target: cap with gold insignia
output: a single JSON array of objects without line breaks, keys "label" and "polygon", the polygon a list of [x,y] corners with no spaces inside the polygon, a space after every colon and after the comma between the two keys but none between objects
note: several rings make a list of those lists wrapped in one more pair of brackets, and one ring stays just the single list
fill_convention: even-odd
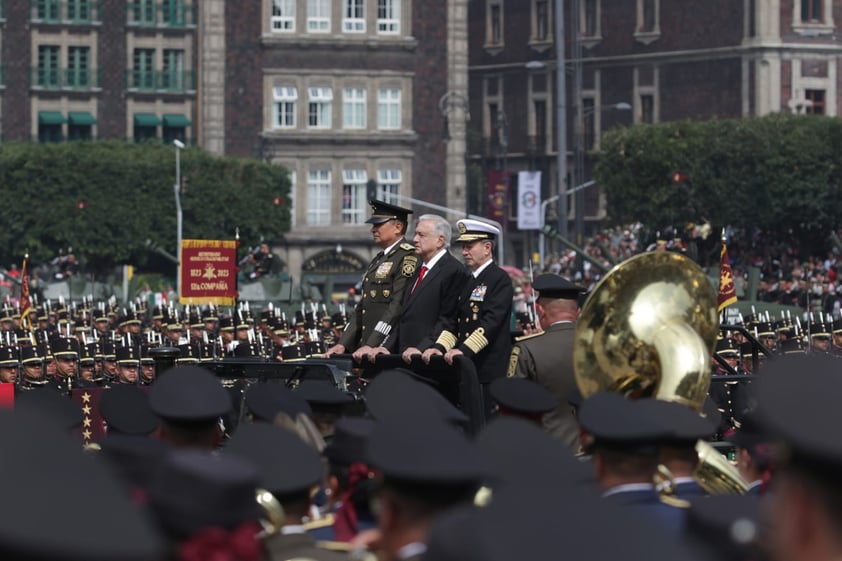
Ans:
[{"label": "cap with gold insignia", "polygon": [[366,224],[381,224],[390,220],[399,220],[405,223],[412,211],[408,209],[394,205],[376,199],[372,199],[367,202],[371,207],[371,218],[365,221]]},{"label": "cap with gold insignia", "polygon": [[365,222],[371,224],[379,224],[391,220],[398,220],[403,222],[407,222],[409,214],[413,214],[411,210],[407,209],[378,200],[373,199],[368,201],[372,209],[372,216]]},{"label": "cap with gold insignia", "polygon": [[477,220],[469,219],[462,219],[457,222],[457,227],[459,234],[456,242],[470,242],[480,240],[487,240],[494,241],[501,231],[495,226]]},{"label": "cap with gold insignia", "polygon": [[574,284],[559,275],[549,273],[538,276],[532,284],[532,288],[538,291],[541,298],[577,300],[580,294],[585,292],[585,288]]}]

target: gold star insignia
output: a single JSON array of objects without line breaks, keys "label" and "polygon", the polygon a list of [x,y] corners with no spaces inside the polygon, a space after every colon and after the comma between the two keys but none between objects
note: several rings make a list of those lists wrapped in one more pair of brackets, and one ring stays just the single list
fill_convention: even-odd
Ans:
[{"label": "gold star insignia", "polygon": [[82,409],[85,415],[90,415],[91,411],[91,407],[89,405],[85,405]]},{"label": "gold star insignia", "polygon": [[92,434],[91,431],[90,431],[86,429],[83,433],[82,433],[85,440],[90,440]]},{"label": "gold star insignia", "polygon": [[82,400],[86,403],[89,403],[90,401],[91,396],[89,393],[85,392],[82,396]]},{"label": "gold star insignia", "polygon": [[86,428],[90,427],[92,422],[90,418],[91,417],[85,417],[83,420],[83,426]]}]

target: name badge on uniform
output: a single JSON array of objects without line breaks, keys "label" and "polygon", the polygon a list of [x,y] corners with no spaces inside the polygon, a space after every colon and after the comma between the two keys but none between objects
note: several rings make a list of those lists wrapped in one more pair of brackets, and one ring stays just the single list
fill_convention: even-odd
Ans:
[{"label": "name badge on uniform", "polygon": [[476,301],[480,302],[484,301],[484,298],[487,290],[487,286],[483,284],[475,287],[472,291],[470,297],[470,301]]},{"label": "name badge on uniform", "polygon": [[378,278],[383,278],[388,276],[393,264],[392,262],[382,262],[378,267],[374,275]]}]

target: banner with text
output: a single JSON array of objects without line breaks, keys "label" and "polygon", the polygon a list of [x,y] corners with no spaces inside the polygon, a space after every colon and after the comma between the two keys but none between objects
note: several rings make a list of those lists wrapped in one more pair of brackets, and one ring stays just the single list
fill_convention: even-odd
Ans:
[{"label": "banner with text", "polygon": [[487,193],[488,199],[486,217],[505,225],[506,209],[508,201],[508,189],[510,172],[506,170],[499,170],[493,169],[488,171],[487,182]]},{"label": "banner with text", "polygon": [[235,306],[237,295],[237,241],[217,240],[183,240],[181,250],[181,293],[179,297],[180,303],[193,305],[210,304],[225,306]]},{"label": "banner with text", "polygon": [[519,230],[538,230],[542,228],[540,211],[541,209],[541,171],[522,171],[518,173],[518,205],[517,226]]}]

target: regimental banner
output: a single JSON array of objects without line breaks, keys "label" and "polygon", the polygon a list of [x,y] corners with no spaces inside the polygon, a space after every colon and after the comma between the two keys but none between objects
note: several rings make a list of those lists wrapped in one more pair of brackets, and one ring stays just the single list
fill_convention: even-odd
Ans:
[{"label": "regimental banner", "polygon": [[541,171],[522,171],[518,173],[518,205],[517,226],[519,230],[540,230],[542,227],[541,206]]},{"label": "regimental banner", "polygon": [[183,240],[181,250],[181,288],[179,296],[180,303],[194,305],[213,304],[221,306],[235,306],[237,295],[237,241],[219,240]]},{"label": "regimental banner", "polygon": [[726,307],[737,302],[737,297],[730,263],[727,252],[727,247],[724,241],[721,248],[720,265],[720,279],[718,295],[718,312],[722,312]]},{"label": "regimental banner", "polygon": [[[83,424],[81,430],[81,435],[83,440],[83,444],[89,444],[98,442],[104,437],[106,430],[99,408],[99,402],[104,392],[108,388],[98,387],[91,388],[75,388],[71,390],[70,396],[73,401],[78,404],[83,414]],[[43,390],[32,390],[35,391],[45,391]]]},{"label": "regimental banner", "polygon": [[508,204],[508,188],[510,175],[510,171],[493,169],[488,171],[487,182],[487,193],[488,197],[487,208],[487,217],[500,223],[504,224],[506,216],[506,208]]}]

